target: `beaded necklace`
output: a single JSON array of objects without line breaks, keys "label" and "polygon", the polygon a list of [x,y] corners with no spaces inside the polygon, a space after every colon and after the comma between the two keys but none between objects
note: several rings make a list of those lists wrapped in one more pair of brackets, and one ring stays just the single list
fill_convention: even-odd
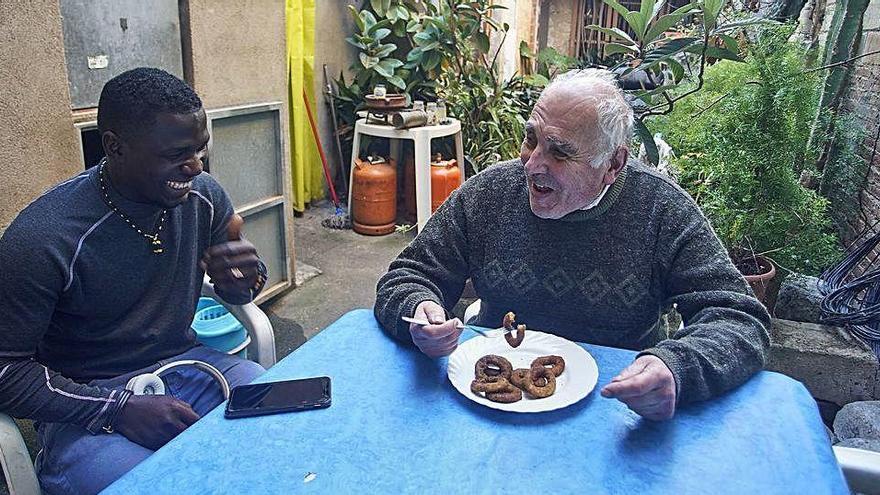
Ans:
[{"label": "beaded necklace", "polygon": [[106,162],[103,160],[99,166],[99,181],[103,199],[107,206],[139,234],[148,240],[152,248],[152,252],[157,255],[163,253],[162,243],[159,237],[167,218],[167,209],[163,209],[159,218],[156,224],[156,230],[154,234],[148,234],[143,231],[126,215],[113,203],[109,196],[108,187],[106,183],[105,173],[105,166]]}]

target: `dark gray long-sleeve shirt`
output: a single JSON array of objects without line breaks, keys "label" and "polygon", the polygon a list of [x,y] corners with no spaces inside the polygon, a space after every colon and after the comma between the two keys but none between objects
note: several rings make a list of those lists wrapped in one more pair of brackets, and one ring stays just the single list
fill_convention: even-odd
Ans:
[{"label": "dark gray long-sleeve shirt", "polygon": [[[205,173],[196,177],[186,202],[169,211],[161,236],[164,253],[154,254],[148,240],[131,228],[103,202],[99,189],[98,166],[54,187],[23,210],[0,238],[0,410],[15,416],[50,422],[77,423],[94,432],[104,425],[106,414],[115,400],[116,392],[86,385],[90,380],[117,376],[149,366],[192,348],[197,343],[190,327],[205,272],[197,265],[207,247],[226,241],[226,226],[234,210],[228,197],[212,177]],[[111,200],[143,229],[152,233],[160,212],[156,207],[129,201],[110,189]],[[234,305],[249,301],[251,294],[219,294]]]},{"label": "dark gray long-sleeve shirt", "polygon": [[[411,342],[407,324],[400,321],[402,315],[411,316],[419,303],[430,299],[450,310],[458,301],[466,279],[471,278],[482,303],[476,324],[498,328],[506,311],[514,311],[528,327],[560,335],[571,340],[639,350],[660,357],[675,375],[680,403],[709,398],[743,382],[762,367],[769,342],[769,316],[733,265],[703,214],[687,194],[667,178],[632,160],[595,208],[574,212],[558,220],[542,219],[531,213],[524,169],[519,159],[496,165],[470,179],[442,205],[414,241],[399,256],[378,283],[375,315],[388,333],[405,342]],[[675,303],[686,325],[669,340],[660,330],[660,312]]]}]

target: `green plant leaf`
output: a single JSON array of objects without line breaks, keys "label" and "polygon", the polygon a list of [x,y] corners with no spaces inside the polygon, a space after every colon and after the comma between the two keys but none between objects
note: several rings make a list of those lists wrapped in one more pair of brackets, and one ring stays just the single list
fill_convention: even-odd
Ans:
[{"label": "green plant leaf", "polygon": [[539,74],[535,74],[530,76],[526,76],[525,80],[526,80],[531,84],[535,86],[539,86],[544,87],[550,83],[549,79],[543,75]]},{"label": "green plant leaf", "polygon": [[379,21],[375,24],[369,28],[368,33],[372,33],[381,28],[389,28],[393,25],[391,21],[387,19],[382,19],[384,20]]},{"label": "green plant leaf", "polygon": [[485,33],[479,32],[474,37],[474,42],[478,50],[482,53],[488,53],[490,46],[490,42],[489,37]]},{"label": "green plant leaf", "polygon": [[673,58],[670,58],[664,61],[669,67],[673,75],[673,79],[676,84],[680,83],[683,79],[685,74],[685,70],[683,66],[679,62]]},{"label": "green plant leaf", "polygon": [[423,56],[423,51],[421,47],[415,47],[408,53],[407,58],[407,62],[420,62]]},{"label": "green plant leaf", "polygon": [[736,39],[729,35],[725,34],[718,34],[718,36],[724,43],[726,49],[734,53],[739,53],[739,45]]},{"label": "green plant leaf", "polygon": [[390,10],[391,6],[391,0],[381,0],[382,12],[387,12]]},{"label": "green plant leaf", "polygon": [[402,78],[396,76],[392,76],[390,77],[386,77],[386,79],[389,83],[398,88],[402,90],[406,90],[407,86],[405,82]]},{"label": "green plant leaf", "polygon": [[380,59],[378,57],[370,56],[365,53],[361,52],[359,55],[360,60],[365,69],[370,69],[377,65]]},{"label": "green plant leaf", "polygon": [[619,14],[623,17],[626,18],[630,11],[625,7],[615,0],[602,0]]},{"label": "green plant leaf", "polygon": [[584,28],[594,30],[595,30],[613,37],[614,38],[621,39],[625,41],[630,45],[638,45],[627,33],[623,31],[618,28],[606,28],[601,26],[595,25],[589,25]]},{"label": "green plant leaf", "polygon": [[396,45],[392,43],[387,43],[389,44],[384,44],[380,45],[379,50],[374,55],[379,58],[384,58],[390,55],[397,49]]},{"label": "green plant leaf", "polygon": [[653,7],[650,17],[648,21],[650,25],[662,10],[665,5],[666,1],[664,0],[659,0]]},{"label": "green plant leaf", "polygon": [[688,4],[676,10],[669,14],[661,16],[647,31],[642,41],[646,44],[652,42],[665,32],[680,22],[685,17],[698,10],[697,4]]},{"label": "green plant leaf", "polygon": [[534,58],[535,54],[531,52],[528,43],[524,40],[520,42],[519,48],[519,52],[520,56],[526,57],[530,59]]},{"label": "green plant leaf", "polygon": [[394,76],[394,70],[399,67],[403,66],[403,62],[399,60],[391,58],[386,58],[377,63],[373,68],[377,72],[384,77],[388,78]]},{"label": "green plant leaf", "polygon": [[385,12],[385,15],[387,19],[393,22],[396,22],[398,18],[398,12],[396,8],[391,8]]},{"label": "green plant leaf", "polygon": [[651,18],[654,13],[654,9],[657,4],[656,0],[642,0],[640,4],[639,13],[644,18],[646,22],[650,22]]},{"label": "green plant leaf", "polygon": [[[655,48],[646,52],[642,60],[642,63],[639,68],[647,70],[653,65],[666,60],[694,45],[698,40],[695,38],[686,37],[688,38],[678,38],[670,40]],[[698,46],[702,46],[700,43]]]},{"label": "green plant leaf", "polygon": [[432,51],[423,58],[423,65],[424,69],[429,71],[435,68],[440,64],[441,60],[440,54],[435,51]]},{"label": "green plant leaf", "polygon": [[372,28],[377,22],[375,16],[370,12],[365,10],[361,12],[361,16],[363,20],[365,28],[369,32],[370,28]]},{"label": "green plant leaf", "polygon": [[417,32],[420,26],[419,22],[416,19],[412,18],[414,19],[410,19],[406,25],[406,31],[410,33],[414,33]]},{"label": "green plant leaf", "polygon": [[405,21],[409,19],[410,17],[409,12],[406,7],[402,5],[398,5],[397,8],[397,17]]},{"label": "green plant leaf", "polygon": [[364,21],[358,11],[354,7],[353,5],[349,5],[348,8],[359,31],[362,32],[366,29]]},{"label": "green plant leaf", "polygon": [[[712,46],[706,46],[705,56],[708,58],[712,58],[730,60],[739,62],[743,62],[743,60],[739,55],[739,54],[723,48]],[[698,54],[702,53],[702,43],[694,46],[689,47],[686,52]]]},{"label": "green plant leaf", "polygon": [[422,44],[427,43],[431,41],[433,37],[430,32],[425,31],[417,33],[413,36],[413,40],[418,44]]},{"label": "green plant leaf", "polygon": [[377,41],[381,41],[382,40],[391,34],[391,30],[387,28],[382,28],[377,30],[376,30],[373,36]]},{"label": "green plant leaf", "polygon": [[626,54],[633,55],[638,53],[638,48],[635,46],[625,45],[617,43],[607,43],[604,48],[604,55],[608,56],[621,53]]},{"label": "green plant leaf", "polygon": [[382,0],[371,0],[370,4],[374,11],[375,11],[381,15],[384,12],[382,8]]},{"label": "green plant leaf", "polygon": [[730,32],[744,27],[759,26],[770,26],[779,25],[780,23],[771,19],[753,17],[746,20],[736,21],[719,26],[714,30],[713,29],[712,34],[717,34]]},{"label": "green plant leaf", "polygon": [[646,34],[648,17],[639,12],[630,12],[625,18],[625,19],[635,33],[637,39],[643,40]]},{"label": "green plant leaf", "polygon": [[403,39],[406,35],[406,24],[402,21],[398,21],[393,25],[392,30],[395,36]]},{"label": "green plant leaf", "polygon": [[702,0],[702,4],[705,30],[710,31],[715,28],[718,16],[726,1],[727,0]]},{"label": "green plant leaf", "polygon": [[351,37],[349,37],[345,39],[345,41],[354,46],[362,50],[366,50],[368,48],[364,44],[358,41],[357,41]]},{"label": "green plant leaf", "polygon": [[656,167],[659,162],[659,153],[656,144],[650,131],[641,119],[634,119],[634,130],[636,134],[640,139],[645,147],[647,157],[651,164]]},{"label": "green plant leaf", "polygon": [[662,93],[676,88],[676,84],[671,84],[667,85],[663,85],[655,88],[651,90],[640,90],[633,92],[633,95],[639,98],[645,99],[646,98],[653,98],[654,96],[662,94]]}]

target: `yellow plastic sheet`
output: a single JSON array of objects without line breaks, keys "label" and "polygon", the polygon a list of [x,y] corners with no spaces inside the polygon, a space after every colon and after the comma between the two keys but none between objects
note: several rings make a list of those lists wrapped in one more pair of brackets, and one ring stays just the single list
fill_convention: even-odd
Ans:
[{"label": "yellow plastic sheet", "polygon": [[304,211],[306,203],[323,198],[325,194],[322,167],[318,150],[311,131],[304,100],[304,92],[314,113],[317,108],[313,92],[315,0],[286,0],[287,45],[290,103],[289,107],[290,119],[291,164],[293,193],[293,206],[296,211]]}]

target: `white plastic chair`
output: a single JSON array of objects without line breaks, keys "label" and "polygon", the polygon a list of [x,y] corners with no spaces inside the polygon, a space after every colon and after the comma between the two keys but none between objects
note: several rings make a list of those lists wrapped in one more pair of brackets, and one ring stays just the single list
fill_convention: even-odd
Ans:
[{"label": "white plastic chair", "polygon": [[861,449],[837,446],[833,446],[833,451],[842,470],[850,489],[854,493],[859,493],[867,495],[875,495],[880,494],[880,453]]},{"label": "white plastic chair", "polygon": [[[18,426],[12,418],[0,412],[0,463],[11,495],[37,495],[41,493],[34,466]],[[239,306],[229,305],[217,296],[206,276],[202,289],[202,296],[214,298],[230,311],[242,324],[247,329],[251,342],[248,351],[248,358],[258,363],[267,369],[274,365],[276,361],[274,332],[270,321],[264,312],[254,303]]]}]

